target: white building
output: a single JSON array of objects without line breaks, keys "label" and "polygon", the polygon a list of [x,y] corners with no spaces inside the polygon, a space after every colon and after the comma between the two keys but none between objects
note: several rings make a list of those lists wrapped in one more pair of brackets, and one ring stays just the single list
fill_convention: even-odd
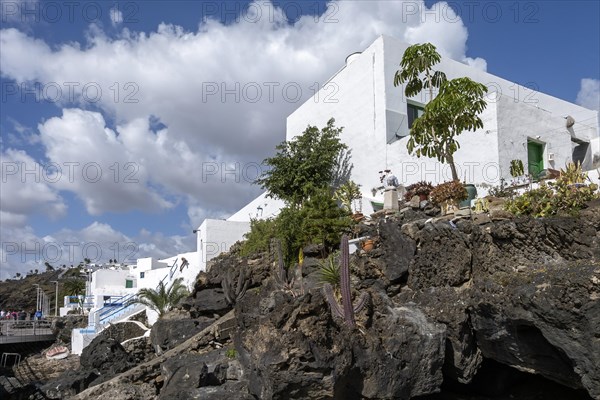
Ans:
[{"label": "white building", "polygon": [[[451,180],[450,168],[434,159],[409,155],[406,147],[411,122],[428,101],[426,94],[406,99],[403,87],[394,87],[393,80],[404,52],[409,45],[390,37],[381,36],[365,50],[348,57],[344,66],[329,81],[322,85],[322,89],[287,118],[287,141],[302,132],[308,124],[322,128],[331,117],[335,118],[337,127],[344,127],[341,138],[352,150],[353,180],[361,185],[364,196],[372,196],[371,189],[378,184],[378,170],[391,169],[401,182],[407,184],[422,180],[430,181],[435,184]],[[527,88],[454,60],[444,58],[434,68],[444,71],[448,78],[468,77],[487,86],[489,91],[486,97],[487,109],[480,115],[485,127],[475,132],[466,132],[459,136],[460,147],[455,156],[459,177],[468,183],[498,185],[500,177],[510,180],[509,166],[512,159],[521,159],[526,169],[559,169],[572,160],[581,161],[585,170],[591,168],[594,155],[600,156],[600,142],[598,138],[598,112],[568,102]],[[576,122],[568,129],[566,118],[569,114]]]},{"label": "white building", "polygon": [[[333,117],[337,127],[344,127],[341,138],[352,151],[353,172],[352,179],[361,186],[363,194],[363,211],[366,215],[373,211],[374,201],[381,203],[383,199],[380,193],[373,194],[372,189],[380,185],[378,171],[389,169],[406,185],[422,180],[440,183],[452,179],[449,166],[427,157],[418,158],[409,154],[406,147],[411,122],[428,101],[426,93],[413,98],[405,98],[404,87],[394,87],[393,79],[408,44],[387,36],[380,36],[367,49],[349,56],[338,72],[322,85],[322,89],[309,99],[288,117],[286,140],[290,140],[304,131],[308,125],[322,127]],[[474,183],[484,194],[490,186],[499,184],[501,177],[510,182],[510,160],[521,160],[527,172],[538,172],[544,169],[561,169],[570,161],[580,161],[585,171],[600,166],[600,142],[597,112],[525,87],[448,58],[443,58],[435,68],[444,71],[449,79],[465,76],[488,86],[487,108],[481,115],[484,127],[474,132],[466,132],[459,136],[460,148],[454,156],[460,178],[467,183]],[[226,250],[249,229],[249,221],[253,218],[263,219],[277,215],[283,204],[280,200],[267,198],[264,193],[225,221],[219,221],[214,234],[209,219],[202,224],[198,248],[208,255],[205,237],[218,237],[212,247],[217,252]],[[588,173],[593,180],[598,181],[598,172],[593,170]],[[567,128],[568,115],[576,122]]]}]

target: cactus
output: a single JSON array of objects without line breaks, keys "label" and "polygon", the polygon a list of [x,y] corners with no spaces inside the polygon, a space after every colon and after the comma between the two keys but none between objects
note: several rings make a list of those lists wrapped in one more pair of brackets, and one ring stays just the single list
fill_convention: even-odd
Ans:
[{"label": "cactus", "polygon": [[343,234],[340,246],[340,279],[342,299],[342,304],[339,304],[335,297],[332,286],[326,283],[323,287],[325,296],[329,304],[334,317],[344,318],[345,322],[350,326],[355,326],[355,313],[360,311],[365,305],[369,296],[367,291],[362,293],[355,307],[352,303],[350,281],[349,254],[348,236]]},{"label": "cactus", "polygon": [[231,306],[238,302],[242,299],[245,294],[248,287],[250,280],[246,276],[246,272],[245,268],[240,268],[239,274],[238,276],[237,285],[234,285],[235,278],[234,280],[233,270],[230,270],[226,276],[222,279],[221,283],[227,303]]},{"label": "cactus", "polygon": [[288,275],[289,271],[285,268],[282,249],[281,246],[281,241],[277,239],[274,239],[275,251],[277,256],[278,268],[276,277],[276,281],[280,284],[283,290],[291,292],[295,298],[295,292],[293,291],[294,279]]}]

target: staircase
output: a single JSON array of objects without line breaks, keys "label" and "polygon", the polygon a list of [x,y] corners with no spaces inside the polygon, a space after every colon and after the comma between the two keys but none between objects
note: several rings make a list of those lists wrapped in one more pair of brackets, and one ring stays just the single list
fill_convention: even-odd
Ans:
[{"label": "staircase", "polygon": [[[91,340],[111,324],[124,320],[146,309],[146,306],[135,302],[137,299],[137,294],[129,294],[122,296],[112,296],[106,300],[104,306],[89,315],[87,328],[79,329],[80,334],[83,335],[84,347],[91,342]],[[166,287],[171,285],[174,280],[178,278],[182,269],[178,268],[178,263],[179,259],[176,259],[165,276],[161,279],[158,288],[162,282]],[[182,266],[184,267],[188,264]]]},{"label": "staircase", "polygon": [[90,333],[98,333],[107,327],[109,323],[123,320],[145,309],[144,305],[135,302],[137,298],[137,294],[131,294],[123,296],[112,297],[108,300],[105,306],[91,314],[89,318],[88,327],[85,329]]}]

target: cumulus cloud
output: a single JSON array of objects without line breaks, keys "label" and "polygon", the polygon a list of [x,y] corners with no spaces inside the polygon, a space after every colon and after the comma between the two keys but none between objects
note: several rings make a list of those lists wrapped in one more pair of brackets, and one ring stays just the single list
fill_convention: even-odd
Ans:
[{"label": "cumulus cloud", "polygon": [[595,110],[600,110],[600,80],[585,78],[581,80],[581,84],[580,89],[577,95],[576,103],[584,107]]},{"label": "cumulus cloud", "polygon": [[0,280],[11,278],[17,273],[24,275],[31,270],[45,271],[45,261],[55,267],[77,265],[86,258],[96,263],[104,263],[111,259],[116,259],[120,262],[133,263],[138,258],[147,257],[164,258],[187,251],[195,247],[195,236],[166,236],[161,233],[155,233],[143,230],[133,237],[124,234],[105,223],[96,221],[80,229],[62,229],[50,235],[42,236],[37,235],[31,226],[12,227],[4,225],[0,226],[1,234],[3,238],[0,254],[1,265],[0,270]]},{"label": "cumulus cloud", "polygon": [[[100,113],[74,109],[65,109],[62,116],[49,119],[39,126],[41,141],[46,150],[46,154],[51,161],[60,167],[61,176],[55,184],[59,189],[72,191],[84,201],[87,211],[92,215],[98,215],[107,211],[117,211],[122,212],[137,209],[148,211],[168,208],[173,205],[148,186],[148,171],[141,162],[135,162],[141,158],[130,152],[138,150],[134,145],[128,149],[123,144],[123,137],[106,127],[104,118]],[[142,158],[142,162],[147,160]]]},{"label": "cumulus cloud", "polygon": [[27,217],[34,214],[41,214],[51,218],[58,218],[65,214],[67,207],[54,184],[56,180],[56,169],[50,165],[38,163],[23,151],[9,148],[1,153],[0,159],[2,160],[1,167],[2,190],[0,190],[0,207],[2,224],[15,225],[23,225]]}]

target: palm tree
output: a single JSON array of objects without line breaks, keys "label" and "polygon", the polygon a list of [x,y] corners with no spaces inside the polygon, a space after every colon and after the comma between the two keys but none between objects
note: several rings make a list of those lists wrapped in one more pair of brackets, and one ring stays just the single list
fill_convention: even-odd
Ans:
[{"label": "palm tree", "polygon": [[152,289],[146,288],[139,290],[136,303],[142,304],[158,312],[160,318],[175,305],[189,294],[188,290],[182,282],[184,278],[177,278],[168,289],[166,287],[163,281],[160,282],[157,289]]},{"label": "palm tree", "polygon": [[77,296],[85,294],[86,282],[81,279],[74,278],[65,280],[63,285],[63,289],[66,295],[71,296]]},{"label": "palm tree", "polygon": [[85,294],[86,288],[86,283],[84,280],[76,278],[70,278],[72,279],[65,280],[63,284],[63,289],[64,293],[68,296],[77,296],[79,305],[81,310],[83,309],[83,301],[80,296]]}]

